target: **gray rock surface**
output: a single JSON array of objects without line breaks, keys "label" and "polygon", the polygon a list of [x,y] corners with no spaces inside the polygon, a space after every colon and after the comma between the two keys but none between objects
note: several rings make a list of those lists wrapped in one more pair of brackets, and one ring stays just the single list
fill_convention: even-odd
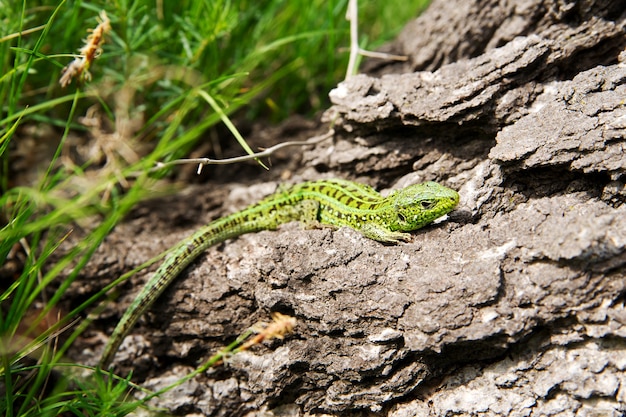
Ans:
[{"label": "gray rock surface", "polygon": [[[483,2],[476,1],[436,1],[387,48],[410,55],[409,65],[369,64],[373,75],[353,76],[330,93],[333,104],[324,117],[336,122],[337,138],[305,153],[292,181],[342,176],[392,188],[424,180],[437,180],[460,191],[462,204],[447,220],[417,231],[412,242],[392,247],[371,241],[349,229],[304,230],[294,223],[275,231],[243,236],[208,251],[169,289],[116,357],[119,372],[130,369],[153,390],[188,372],[251,325],[278,311],[294,316],[298,323],[293,335],[232,357],[223,365],[163,396],[160,403],[176,412],[212,416],[439,416],[462,415],[501,416],[618,416],[626,413],[626,193],[624,185],[626,169],[626,2],[586,1]],[[178,204],[168,214],[192,210],[205,213],[185,227],[146,228],[156,220],[140,216],[119,227],[100,256],[108,267],[92,270],[94,276],[123,272],[156,254],[146,241],[167,248],[209,219],[252,203],[274,189],[272,183],[253,188],[233,185],[212,194],[199,187],[177,198]],[[130,290],[102,316],[102,331],[107,332],[135,294]],[[106,263],[112,252],[123,255],[123,261]],[[142,275],[131,280],[134,289],[148,276]],[[144,244],[130,253],[121,245]]]}]

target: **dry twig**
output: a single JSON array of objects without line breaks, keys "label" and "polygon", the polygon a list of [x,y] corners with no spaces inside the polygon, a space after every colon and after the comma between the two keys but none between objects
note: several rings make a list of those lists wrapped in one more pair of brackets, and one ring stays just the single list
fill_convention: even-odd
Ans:
[{"label": "dry twig", "polygon": [[350,21],[350,55],[345,78],[347,79],[356,73],[356,64],[358,55],[366,56],[374,58],[395,60],[400,61],[407,61],[407,56],[396,55],[379,52],[368,51],[359,47],[358,40],[358,0],[350,0],[348,4],[346,15],[346,19]]},{"label": "dry twig", "polygon": [[253,154],[230,158],[223,159],[199,158],[181,159],[170,161],[165,163],[161,162],[157,162],[156,166],[152,168],[149,172],[154,172],[173,165],[192,164],[198,164],[198,173],[200,173],[204,165],[230,164],[237,163],[249,160],[254,160],[260,158],[269,156],[278,150],[285,147],[296,146],[303,146],[314,145],[330,138],[334,135],[334,130],[330,128],[327,133],[309,139],[304,141],[291,141],[280,143],[264,150]]}]

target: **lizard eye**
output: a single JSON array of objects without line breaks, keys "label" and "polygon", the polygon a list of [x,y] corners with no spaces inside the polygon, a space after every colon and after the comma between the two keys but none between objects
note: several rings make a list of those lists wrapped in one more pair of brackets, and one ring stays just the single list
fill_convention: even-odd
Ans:
[{"label": "lizard eye", "polygon": [[435,201],[431,200],[424,200],[420,202],[420,204],[422,209],[427,210],[432,209],[435,205]]}]

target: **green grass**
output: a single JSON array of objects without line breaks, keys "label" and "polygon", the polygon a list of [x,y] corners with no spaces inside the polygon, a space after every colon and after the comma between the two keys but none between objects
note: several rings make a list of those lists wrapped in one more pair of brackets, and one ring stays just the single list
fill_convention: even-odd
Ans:
[{"label": "green grass", "polygon": [[[343,78],[348,57],[349,35],[345,17],[346,1],[245,1],[146,1],[0,1],[0,413],[7,416],[106,415],[124,416],[143,403],[128,397],[130,378],[107,375],[65,360],[66,352],[88,325],[87,314],[96,310],[108,287],[54,323],[45,324],[55,315],[55,307],[103,240],[137,203],[153,195],[165,173],[146,174],[156,161],[169,161],[186,156],[217,124],[243,117],[279,121],[293,113],[311,113],[327,105],[327,91]],[[373,49],[403,27],[398,15],[409,21],[425,1],[363,2],[359,15],[362,39],[372,39],[362,47]],[[91,29],[96,28],[99,11],[105,10],[112,24],[100,56],[90,67],[91,80],[61,88],[58,80]],[[64,254],[55,253],[77,223],[88,232]],[[55,337],[63,330],[63,344]],[[93,125],[80,122],[86,115]]]}]

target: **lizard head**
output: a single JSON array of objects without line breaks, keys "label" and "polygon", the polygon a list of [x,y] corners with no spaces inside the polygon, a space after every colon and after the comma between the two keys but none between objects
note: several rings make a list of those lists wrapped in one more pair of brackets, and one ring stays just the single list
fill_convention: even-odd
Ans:
[{"label": "lizard head", "polygon": [[428,224],[434,220],[452,211],[457,205],[459,201],[459,194],[455,191],[434,182],[425,182],[425,183],[413,185],[397,191],[389,196],[388,199],[391,203],[392,213],[388,219],[390,229],[394,231],[401,231],[406,232],[418,229]]}]

